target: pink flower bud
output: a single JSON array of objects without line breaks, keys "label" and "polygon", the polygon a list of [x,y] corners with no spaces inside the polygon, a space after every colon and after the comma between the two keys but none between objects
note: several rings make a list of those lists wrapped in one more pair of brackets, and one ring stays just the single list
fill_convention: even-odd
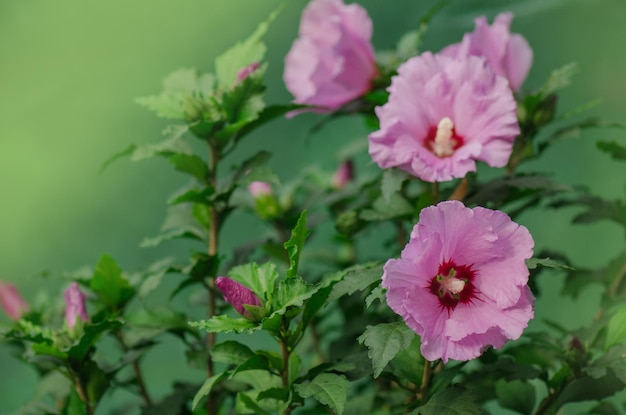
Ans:
[{"label": "pink flower bud", "polygon": [[66,323],[71,331],[75,326],[77,318],[79,318],[84,322],[89,320],[86,310],[85,303],[86,295],[79,288],[77,283],[73,282],[66,290],[64,294],[64,298],[66,303],[65,316]]},{"label": "pink flower bud", "polygon": [[269,183],[260,181],[251,182],[248,188],[249,191],[255,199],[261,196],[268,195],[272,195],[272,189]]},{"label": "pink flower bud", "polygon": [[222,293],[226,301],[231,304],[238,313],[246,317],[251,317],[244,307],[244,304],[256,306],[260,306],[261,304],[258,298],[249,288],[227,277],[216,277],[216,286]]},{"label": "pink flower bud", "polygon": [[9,317],[14,320],[19,320],[24,313],[28,311],[29,307],[28,305],[19,293],[16,286],[12,284],[0,282],[0,304],[2,308]]},{"label": "pink flower bud", "polygon": [[349,183],[354,179],[354,166],[352,160],[347,160],[340,165],[333,176],[332,181],[332,185],[334,188],[341,189]]},{"label": "pink flower bud", "polygon": [[237,74],[237,83],[242,82],[251,74],[258,69],[259,65],[259,63],[258,62],[254,62],[249,65],[239,70]]}]

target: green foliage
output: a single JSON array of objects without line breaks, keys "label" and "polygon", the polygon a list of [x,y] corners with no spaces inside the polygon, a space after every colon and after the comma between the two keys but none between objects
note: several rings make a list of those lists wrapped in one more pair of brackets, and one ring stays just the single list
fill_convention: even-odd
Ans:
[{"label": "green foliage", "polygon": [[512,410],[518,413],[530,415],[534,409],[536,399],[534,386],[523,380],[514,380],[509,382],[503,380],[496,382],[496,393],[498,397],[498,403],[504,408]]},{"label": "green foliage", "polygon": [[415,337],[415,333],[402,322],[379,324],[375,326],[367,326],[365,331],[358,339],[359,343],[364,344],[369,350],[368,355],[372,360],[372,365],[374,372],[374,378],[378,377],[390,361],[402,350],[407,349]]},{"label": "green foliage", "polygon": [[529,270],[535,269],[539,266],[544,267],[560,269],[564,269],[575,270],[572,267],[557,260],[552,259],[548,257],[549,258],[531,258],[526,260],[526,264]]},{"label": "green foliage", "polygon": [[295,384],[294,388],[297,393],[304,398],[312,397],[319,402],[327,406],[339,415],[343,413],[349,387],[350,383],[345,376],[329,373],[322,373],[311,380],[300,384]]},{"label": "green foliage", "polygon": [[289,240],[284,245],[289,257],[289,267],[286,272],[286,278],[295,278],[298,274],[298,268],[300,257],[304,243],[310,233],[310,230],[306,228],[306,218],[307,212],[303,211],[300,216],[295,227],[292,232]]},{"label": "green foliage", "polygon": [[94,273],[89,283],[89,288],[97,294],[99,299],[104,305],[112,310],[118,310],[124,307],[134,294],[134,290],[128,281],[124,276],[121,269],[110,255],[103,254],[101,257],[94,271]]},{"label": "green foliage", "polygon": [[607,325],[607,330],[604,348],[608,349],[617,344],[622,343],[626,343],[626,307],[622,307],[611,317]]},{"label": "green foliage", "polygon": [[329,297],[329,301],[333,301],[345,295],[351,295],[357,291],[363,291],[373,284],[380,281],[382,274],[382,264],[373,262],[364,264],[351,266],[338,274],[337,278],[338,282],[334,285]]},{"label": "green foliage", "polygon": [[620,160],[626,160],[626,147],[619,144],[614,141],[609,142],[607,141],[600,141],[597,143],[597,147],[604,152],[610,155],[613,159]]},{"label": "green foliage", "polygon": [[452,387],[436,393],[430,398],[426,404],[421,406],[411,413],[414,415],[482,415],[483,411],[477,403],[475,395],[471,391],[458,387]]}]

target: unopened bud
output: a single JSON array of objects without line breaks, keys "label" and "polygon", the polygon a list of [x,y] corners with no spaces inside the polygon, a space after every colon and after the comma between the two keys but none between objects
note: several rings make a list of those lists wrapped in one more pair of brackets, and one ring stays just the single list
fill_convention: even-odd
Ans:
[{"label": "unopened bud", "polygon": [[232,305],[235,310],[240,314],[246,317],[251,317],[247,310],[246,310],[243,305],[262,306],[257,296],[247,287],[227,277],[217,277],[215,281],[217,287],[223,295],[225,300]]},{"label": "unopened bud", "polygon": [[237,83],[243,82],[248,76],[258,69],[259,65],[259,63],[258,62],[254,62],[249,65],[239,70],[237,74]]},{"label": "unopened bud", "polygon": [[73,330],[76,324],[78,317],[84,322],[88,322],[89,318],[87,313],[85,304],[86,296],[79,288],[77,283],[73,282],[66,290],[64,294],[64,298],[66,303],[65,314],[65,321],[70,330]]},{"label": "unopened bud", "polygon": [[19,293],[16,286],[12,284],[0,282],[0,304],[5,313],[13,320],[19,320],[23,314],[29,310],[29,306]]},{"label": "unopened bud", "polygon": [[351,160],[347,160],[340,165],[334,174],[332,180],[332,186],[337,189],[340,189],[344,187],[354,179],[354,165]]}]

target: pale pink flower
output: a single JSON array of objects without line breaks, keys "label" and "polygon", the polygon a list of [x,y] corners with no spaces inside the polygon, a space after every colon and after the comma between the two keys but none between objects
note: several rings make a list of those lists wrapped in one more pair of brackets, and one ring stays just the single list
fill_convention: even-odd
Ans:
[{"label": "pale pink flower", "polygon": [[217,277],[215,282],[217,287],[222,293],[226,301],[231,304],[238,313],[246,317],[250,317],[249,312],[244,308],[244,304],[256,306],[260,306],[261,304],[258,298],[249,288],[227,277]]},{"label": "pale pink flower", "polygon": [[66,305],[65,312],[65,321],[70,330],[73,330],[79,317],[82,322],[87,322],[89,318],[87,313],[85,304],[86,296],[79,288],[77,283],[74,282],[65,290],[64,297]]},{"label": "pale pink flower", "polygon": [[285,59],[284,80],[287,88],[295,97],[295,103],[322,107],[326,110],[333,110],[362,95],[370,89],[372,80],[378,75],[373,48],[371,43],[372,23],[365,9],[357,4],[345,5],[342,0],[312,0],[303,11],[298,35]]},{"label": "pale pink flower", "polygon": [[473,32],[464,35],[462,42],[448,46],[440,53],[457,58],[463,58],[471,55],[485,57],[496,73],[508,79],[511,89],[518,91],[529,73],[533,58],[533,52],[525,38],[518,34],[510,34],[510,27],[513,16],[511,12],[499,14],[494,20],[493,24],[489,26],[486,17],[482,16],[475,20],[475,28]]},{"label": "pale pink flower", "polygon": [[20,294],[17,288],[14,284],[0,282],[0,305],[7,315],[14,320],[19,320],[23,314],[29,310],[29,306]]},{"label": "pale pink flower", "polygon": [[446,56],[434,55],[428,52],[410,59],[398,68],[398,75],[392,79],[389,100],[384,106],[375,108],[380,122],[380,129],[369,135],[369,152],[375,162],[382,168],[398,167],[426,181],[433,182],[445,181],[464,177],[467,173],[476,169],[476,160],[485,162],[492,167],[502,167],[506,165],[512,151],[514,141],[520,130],[518,125],[516,104],[506,79],[495,74],[483,58],[473,57],[457,60]]},{"label": "pale pink flower", "polygon": [[350,160],[346,160],[338,167],[333,176],[331,181],[333,188],[340,189],[344,187],[354,179],[354,163]]},{"label": "pale pink flower", "polygon": [[445,362],[449,359],[464,361],[478,357],[487,347],[501,348],[507,341],[519,338],[534,314],[534,298],[527,284],[529,273],[525,260],[532,256],[534,241],[526,228],[515,223],[504,213],[480,207],[468,208],[458,201],[446,201],[422,210],[419,221],[412,231],[410,240],[402,252],[400,259],[391,259],[385,264],[382,285],[387,291],[387,303],[421,338],[421,353],[429,361],[441,359]]},{"label": "pale pink flower", "polygon": [[239,70],[237,74],[237,81],[238,83],[244,81],[251,74],[258,69],[259,65],[259,63],[258,62],[254,62],[249,65]]},{"label": "pale pink flower", "polygon": [[270,184],[265,182],[259,181],[254,181],[248,185],[248,190],[253,197],[256,198],[267,195],[271,195],[273,192]]}]

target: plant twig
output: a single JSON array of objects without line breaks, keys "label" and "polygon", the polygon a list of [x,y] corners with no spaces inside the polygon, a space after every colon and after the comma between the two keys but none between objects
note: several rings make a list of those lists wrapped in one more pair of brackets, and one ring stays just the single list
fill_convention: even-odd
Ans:
[{"label": "plant twig", "polygon": [[[139,390],[140,395],[148,406],[152,406],[153,402],[147,390],[144,378],[139,365],[139,360],[135,359],[132,363],[132,367]],[[124,339],[123,333],[120,329],[115,334],[115,335],[124,353],[128,352],[130,350],[126,343]]]}]

